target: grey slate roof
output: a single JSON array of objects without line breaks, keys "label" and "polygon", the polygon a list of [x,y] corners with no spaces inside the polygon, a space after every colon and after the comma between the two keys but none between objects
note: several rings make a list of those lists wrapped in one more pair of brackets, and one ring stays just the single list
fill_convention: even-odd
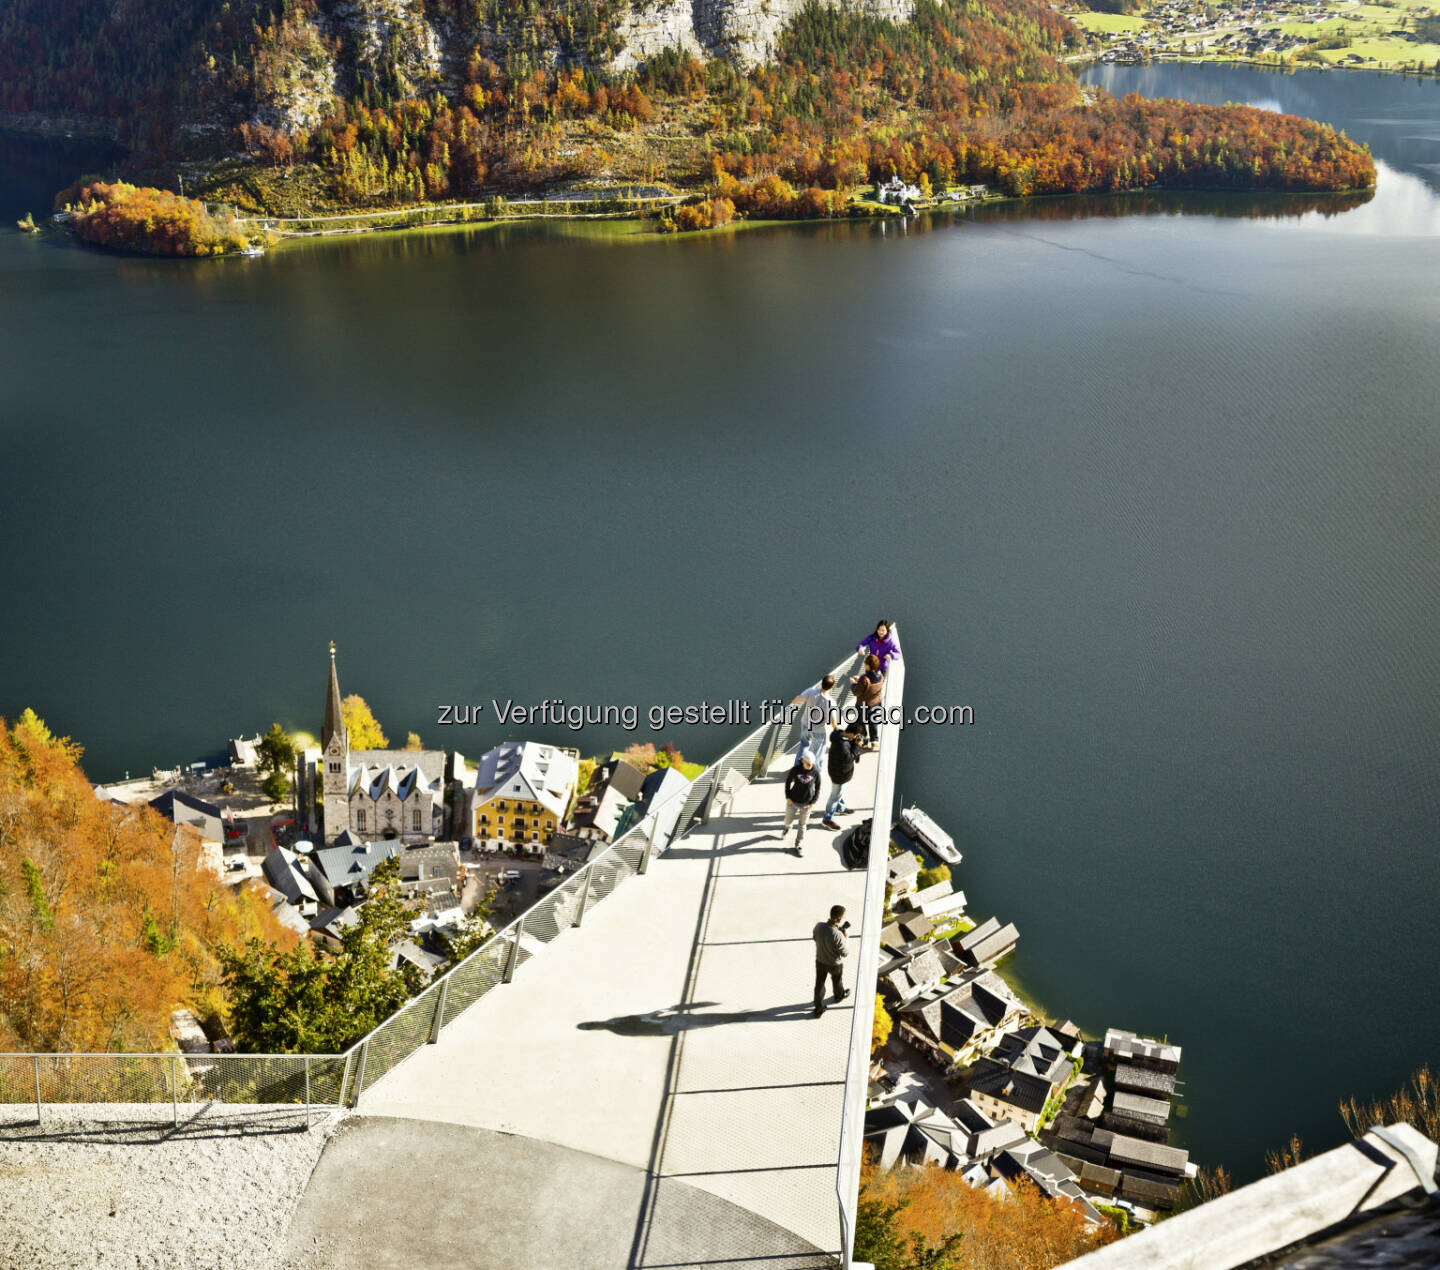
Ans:
[{"label": "grey slate roof", "polygon": [[1053,1084],[1064,1078],[1070,1070],[1070,1061],[1064,1044],[1046,1027],[1032,1026],[1015,1030],[1002,1037],[993,1056],[1013,1069],[1037,1076]]},{"label": "grey slate roof", "polygon": [[180,790],[169,790],[150,801],[149,806],[177,825],[187,825],[195,829],[208,841],[224,842],[224,830],[219,807]]},{"label": "grey slate roof", "polygon": [[359,844],[355,846],[321,848],[312,853],[311,860],[333,886],[351,886],[365,882],[376,867],[386,859],[400,855],[404,848],[403,844],[394,840]]},{"label": "grey slate roof", "polygon": [[645,775],[623,759],[611,759],[597,766],[592,774],[586,794],[592,794],[603,787],[616,790],[625,800],[632,801],[639,796]]},{"label": "grey slate roof", "polygon": [[1092,1136],[1092,1144],[1107,1153],[1111,1161],[1129,1170],[1128,1166],[1136,1166],[1165,1174],[1182,1175],[1188,1160],[1188,1152],[1161,1144],[1149,1142],[1098,1128]]},{"label": "grey slate roof", "polygon": [[992,917],[954,941],[958,951],[973,964],[978,965],[997,960],[1014,947],[1018,940],[1018,931],[1012,922],[1001,926],[997,918]]},{"label": "grey slate roof", "polygon": [[338,941],[346,929],[357,924],[360,920],[358,912],[353,906],[325,908],[319,911],[310,921],[310,928],[312,932],[326,935]]},{"label": "grey slate roof", "polygon": [[1122,1091],[1118,1091],[1114,1095],[1111,1106],[1114,1113],[1143,1120],[1152,1120],[1162,1124],[1169,1119],[1170,1101]]},{"label": "grey slate roof", "polygon": [[1167,1097],[1174,1093],[1177,1081],[1174,1073],[1156,1071],[1126,1063],[1116,1064],[1114,1082],[1117,1089],[1129,1090],[1159,1096]]},{"label": "grey slate roof", "polygon": [[1013,1070],[993,1059],[985,1058],[980,1060],[972,1069],[967,1083],[971,1094],[983,1094],[1028,1112],[1038,1113],[1043,1110],[1052,1092],[1052,1085],[1043,1079]]},{"label": "grey slate roof", "polygon": [[268,882],[292,904],[297,904],[305,901],[318,902],[316,891],[299,858],[291,850],[277,847],[267,854],[262,863],[262,870]]}]

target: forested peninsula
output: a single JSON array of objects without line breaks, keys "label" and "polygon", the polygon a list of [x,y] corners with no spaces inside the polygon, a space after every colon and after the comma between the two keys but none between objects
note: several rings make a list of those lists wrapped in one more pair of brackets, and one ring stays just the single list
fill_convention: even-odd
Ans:
[{"label": "forested peninsula", "polygon": [[[243,218],[458,204],[485,207],[528,195],[644,186],[677,196],[664,214],[674,228],[704,228],[736,217],[809,218],[856,214],[856,191],[893,177],[929,196],[974,183],[1011,197],[1156,188],[1330,191],[1368,189],[1376,177],[1369,153],[1326,125],[1251,108],[1115,96],[1078,83],[1064,59],[1082,40],[1075,26],[1039,0],[877,0],[826,7],[811,0],[700,0],[677,7],[663,0],[28,0],[13,0],[0,11],[0,122],[106,134],[124,148],[118,174],[229,207]],[[125,210],[111,199],[103,229],[129,246],[144,246],[117,224]],[[197,215],[192,220],[215,249],[215,229]],[[172,237],[166,250],[192,254]]]}]

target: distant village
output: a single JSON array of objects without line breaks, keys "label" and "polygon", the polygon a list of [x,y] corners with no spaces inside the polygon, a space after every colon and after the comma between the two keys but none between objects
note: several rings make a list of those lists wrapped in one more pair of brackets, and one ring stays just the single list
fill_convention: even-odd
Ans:
[{"label": "distant village", "polygon": [[1176,1206],[1182,1184],[1196,1172],[1185,1151],[1169,1145],[1170,1119],[1181,1055],[1179,1046],[1110,1028],[1101,1040],[1085,1040],[1075,1023],[1044,1021],[1014,993],[995,967],[1017,947],[1018,930],[992,916],[976,924],[965,915],[966,898],[948,876],[948,865],[922,873],[921,858],[902,847],[891,849],[878,990],[894,1028],[872,1066],[866,1133],[877,1166],[888,1168],[931,1164],[957,1171],[973,1187],[1001,1196],[1025,1178],[1047,1196],[1071,1200],[1095,1224],[1123,1215],[1141,1225]]},{"label": "distant village", "polygon": [[[145,802],[176,825],[176,834],[194,841],[202,860],[237,886],[255,886],[284,924],[322,948],[337,950],[346,929],[358,923],[375,870],[386,860],[397,859],[403,898],[413,914],[407,935],[392,947],[395,969],[410,968],[421,984],[448,968],[451,940],[500,928],[631,829],[678,815],[679,801],[671,796],[690,782],[664,755],[612,756],[583,764],[577,750],[527,741],[506,741],[469,762],[459,751],[351,749],[332,651],[320,744],[298,750],[290,806],[275,806],[260,793],[258,737],[229,741],[227,765],[213,770],[159,769],[148,778],[97,786],[97,795],[124,804]],[[172,1029],[183,1049],[220,1049],[187,1011],[180,1011]]]},{"label": "distant village", "polygon": [[[1102,48],[1101,62],[1137,63],[1160,57],[1209,55],[1249,60],[1284,60],[1293,54],[1318,63],[1355,66],[1377,63],[1377,56],[1347,51],[1352,40],[1384,41],[1394,54],[1383,59],[1387,63],[1407,63],[1413,55],[1418,67],[1424,59],[1425,43],[1405,8],[1395,7],[1393,20],[1379,25],[1359,12],[1354,3],[1318,3],[1314,0],[1245,0],[1222,7],[1208,0],[1158,0],[1122,29],[1091,32],[1091,40]],[[1321,50],[1333,50],[1330,58],[1321,58]]]}]

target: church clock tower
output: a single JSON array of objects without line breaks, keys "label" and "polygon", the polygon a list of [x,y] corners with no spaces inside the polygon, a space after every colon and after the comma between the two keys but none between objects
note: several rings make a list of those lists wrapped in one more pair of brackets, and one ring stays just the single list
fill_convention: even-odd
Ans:
[{"label": "church clock tower", "polygon": [[348,737],[344,722],[335,659],[336,645],[331,641],[329,646],[330,656],[329,681],[321,743],[323,827],[323,837],[328,843],[349,827],[349,795],[348,780],[349,758]]}]

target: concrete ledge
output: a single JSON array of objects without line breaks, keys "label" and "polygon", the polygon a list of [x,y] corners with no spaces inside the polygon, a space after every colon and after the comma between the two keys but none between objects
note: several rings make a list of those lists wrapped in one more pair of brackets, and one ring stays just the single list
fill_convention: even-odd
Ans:
[{"label": "concrete ledge", "polygon": [[[1172,1218],[1140,1234],[1087,1255],[1070,1264],[1082,1270],[1228,1270],[1316,1236],[1419,1189],[1421,1181],[1405,1153],[1372,1131],[1355,1141]],[[1408,1125],[1388,1126],[1384,1134],[1408,1148],[1433,1186],[1437,1160],[1437,1145]]]}]

